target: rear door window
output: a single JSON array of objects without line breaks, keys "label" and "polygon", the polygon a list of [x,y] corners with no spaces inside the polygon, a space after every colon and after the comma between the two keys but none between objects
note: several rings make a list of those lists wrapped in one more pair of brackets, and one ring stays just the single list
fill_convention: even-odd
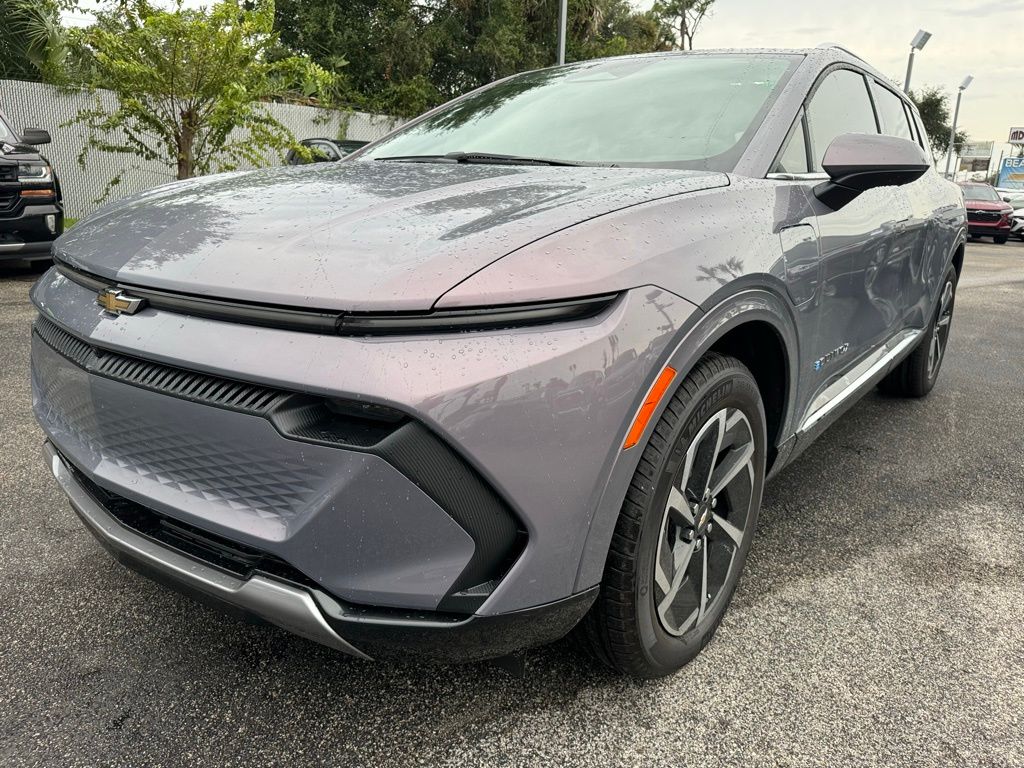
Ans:
[{"label": "rear door window", "polygon": [[849,70],[835,70],[825,77],[812,97],[807,110],[807,117],[812,146],[813,172],[822,172],[822,160],[828,147],[838,136],[849,133],[878,134],[878,128],[866,81],[862,74]]},{"label": "rear door window", "polygon": [[887,135],[913,141],[914,137],[904,107],[902,99],[888,89],[875,82],[874,95],[882,125],[882,132]]}]

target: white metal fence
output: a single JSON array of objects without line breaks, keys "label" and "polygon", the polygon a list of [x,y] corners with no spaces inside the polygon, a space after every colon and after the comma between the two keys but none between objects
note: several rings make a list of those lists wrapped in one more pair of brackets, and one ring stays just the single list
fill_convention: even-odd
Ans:
[{"label": "white metal fence", "polygon": [[[102,195],[111,179],[121,173],[121,184],[114,188],[107,199],[112,200],[173,180],[172,170],[161,163],[141,161],[137,157],[90,151],[84,169],[79,165],[78,157],[86,143],[87,130],[79,125],[64,126],[83,108],[95,106],[95,95],[84,91],[68,92],[45,84],[0,79],[0,108],[14,124],[12,128],[19,132],[26,127],[42,128],[50,132],[54,142],[40,149],[56,168],[61,181],[67,215],[76,219],[98,208],[97,199]],[[381,137],[396,125],[394,118],[357,112],[339,112],[294,105],[273,103],[265,105],[269,113],[292,131],[296,138],[323,137],[368,141]],[[98,94],[105,107],[112,108],[116,103],[116,96],[101,90]],[[281,158],[270,152],[266,158],[266,165],[282,164]]]}]

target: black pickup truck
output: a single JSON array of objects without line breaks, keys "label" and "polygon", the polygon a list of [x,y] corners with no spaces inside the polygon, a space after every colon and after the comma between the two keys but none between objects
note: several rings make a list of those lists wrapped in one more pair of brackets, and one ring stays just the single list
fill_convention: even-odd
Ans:
[{"label": "black pickup truck", "polygon": [[64,232],[64,216],[60,183],[50,163],[34,147],[51,142],[50,136],[45,130],[26,128],[21,135],[15,133],[6,116],[0,111],[0,263],[11,261],[32,261],[49,259],[52,241]]}]

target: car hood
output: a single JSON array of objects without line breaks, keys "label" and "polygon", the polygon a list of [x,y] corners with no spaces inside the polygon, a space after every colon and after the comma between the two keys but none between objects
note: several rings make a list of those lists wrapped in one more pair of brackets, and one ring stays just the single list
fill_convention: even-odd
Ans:
[{"label": "car hood", "polygon": [[39,150],[32,146],[21,143],[13,143],[5,142],[0,138],[0,159],[20,160],[33,159],[40,159],[40,155]]},{"label": "car hood", "polygon": [[1005,212],[1012,210],[1012,206],[1003,202],[996,202],[985,200],[977,200],[965,199],[965,208],[972,210],[982,211]]},{"label": "car hood", "polygon": [[102,277],[140,286],[236,300],[347,311],[425,310],[450,288],[500,258],[543,237],[601,215],[660,198],[729,185],[725,174],[686,170],[404,163],[365,160],[221,175],[171,184],[105,207],[69,231],[55,245],[56,258]]}]

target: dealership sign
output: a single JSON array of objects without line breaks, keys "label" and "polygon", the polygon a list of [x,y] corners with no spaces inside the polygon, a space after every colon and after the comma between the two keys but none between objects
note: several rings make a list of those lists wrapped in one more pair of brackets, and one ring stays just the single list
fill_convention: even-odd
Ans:
[{"label": "dealership sign", "polygon": [[1024,145],[1024,127],[1015,127],[1011,128],[1008,143],[1015,145]]},{"label": "dealership sign", "polygon": [[964,159],[983,159],[987,160],[992,157],[994,148],[994,142],[978,142],[965,144],[959,156]]},{"label": "dealership sign", "polygon": [[1024,157],[1011,157],[1009,158],[1004,158],[999,171],[998,180],[996,186],[1003,189],[1019,189],[1024,190]]}]

